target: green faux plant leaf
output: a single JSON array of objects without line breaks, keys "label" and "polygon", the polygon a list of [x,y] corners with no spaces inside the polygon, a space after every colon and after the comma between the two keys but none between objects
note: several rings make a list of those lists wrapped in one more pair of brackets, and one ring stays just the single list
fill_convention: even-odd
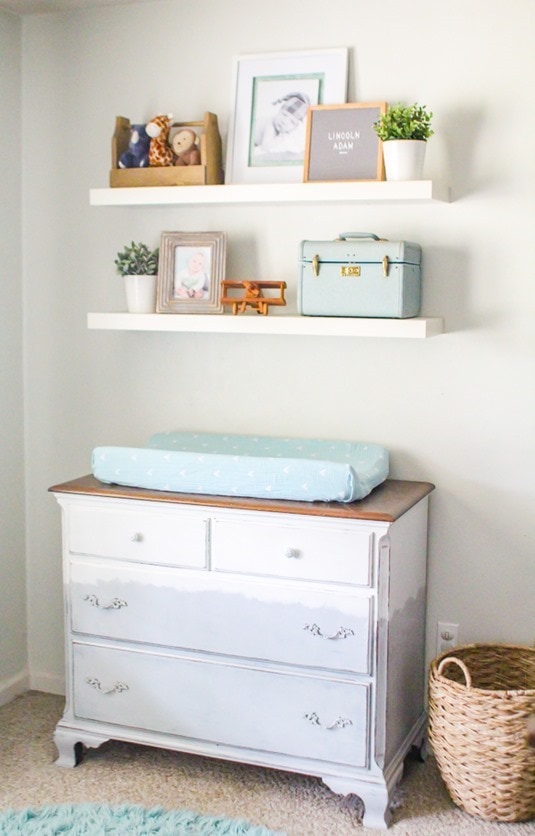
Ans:
[{"label": "green faux plant leaf", "polygon": [[145,244],[132,242],[130,246],[126,245],[123,250],[118,253],[114,263],[116,264],[117,271],[121,276],[132,275],[156,275],[158,271],[159,248],[152,250]]},{"label": "green faux plant leaf", "polygon": [[426,106],[415,104],[408,106],[398,103],[390,108],[374,123],[373,127],[380,140],[385,141],[400,139],[405,140],[426,140],[435,133],[431,128],[431,121],[433,113],[427,111]]}]

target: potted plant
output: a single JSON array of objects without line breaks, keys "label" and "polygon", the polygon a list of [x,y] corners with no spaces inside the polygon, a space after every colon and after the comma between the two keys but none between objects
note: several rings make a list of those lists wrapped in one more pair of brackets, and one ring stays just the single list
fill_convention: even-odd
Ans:
[{"label": "potted plant", "polygon": [[132,242],[130,246],[126,245],[117,255],[115,262],[118,273],[124,277],[128,312],[133,313],[151,313],[155,311],[156,303],[156,279],[158,271],[159,249],[151,250],[146,244]]},{"label": "potted plant", "polygon": [[427,140],[435,133],[431,128],[431,121],[433,113],[427,111],[426,106],[415,104],[407,106],[398,103],[386,110],[373,125],[374,130],[383,144],[383,153],[387,180],[421,180]]}]

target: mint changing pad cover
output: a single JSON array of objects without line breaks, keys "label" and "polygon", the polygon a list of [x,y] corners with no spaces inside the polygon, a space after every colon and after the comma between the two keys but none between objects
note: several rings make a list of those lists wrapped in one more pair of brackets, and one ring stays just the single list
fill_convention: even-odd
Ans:
[{"label": "mint changing pad cover", "polygon": [[388,477],[389,457],[385,448],[376,444],[355,442],[187,432],[167,432],[154,434],[143,448],[105,446],[94,448],[92,456],[92,471],[94,476],[104,483],[183,493],[313,501],[317,500],[351,502],[363,498]]}]

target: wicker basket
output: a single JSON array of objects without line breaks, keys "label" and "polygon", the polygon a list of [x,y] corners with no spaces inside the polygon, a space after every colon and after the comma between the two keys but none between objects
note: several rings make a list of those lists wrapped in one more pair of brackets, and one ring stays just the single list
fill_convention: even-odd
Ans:
[{"label": "wicker basket", "polygon": [[467,812],[487,820],[504,821],[525,821],[535,817],[535,749],[528,744],[527,717],[535,712],[535,648],[525,646],[476,644],[457,648],[439,656],[431,663],[429,681],[429,738],[441,773],[453,801]]}]

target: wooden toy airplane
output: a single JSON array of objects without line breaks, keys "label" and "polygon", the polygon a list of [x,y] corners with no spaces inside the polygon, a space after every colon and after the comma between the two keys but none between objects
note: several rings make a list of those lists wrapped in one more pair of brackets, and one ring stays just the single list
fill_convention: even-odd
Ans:
[{"label": "wooden toy airplane", "polygon": [[[225,305],[231,305],[233,314],[244,313],[248,306],[260,314],[267,315],[269,311],[269,306],[286,306],[284,292],[287,286],[285,281],[256,281],[248,280],[242,281],[222,280],[221,285],[222,289],[221,302]],[[263,296],[263,290],[278,291],[279,296]],[[232,290],[243,290],[243,295],[233,295]]]}]

